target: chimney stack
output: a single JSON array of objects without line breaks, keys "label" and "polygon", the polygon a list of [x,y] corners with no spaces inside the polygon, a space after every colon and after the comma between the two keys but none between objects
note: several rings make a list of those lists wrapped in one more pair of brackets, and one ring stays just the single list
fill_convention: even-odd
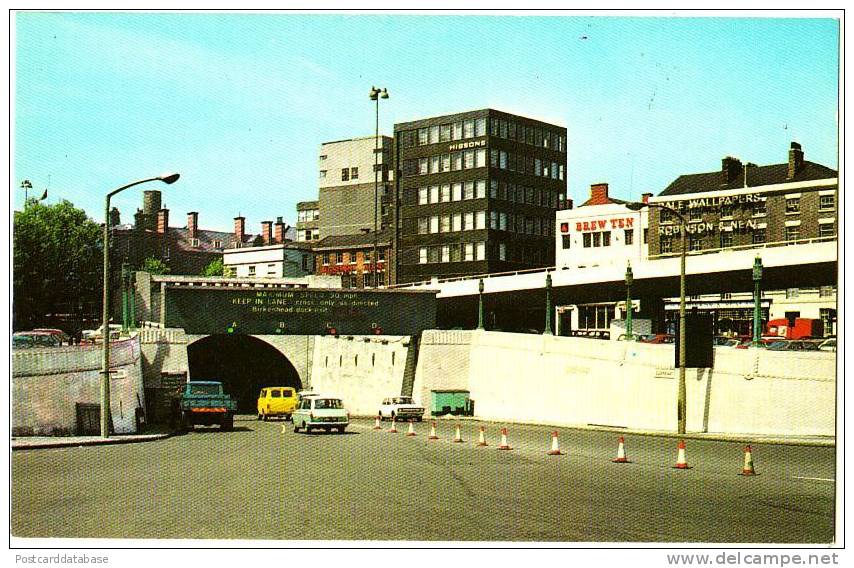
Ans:
[{"label": "chimney stack", "polygon": [[198,238],[198,212],[188,212],[188,221],[187,219],[188,234],[189,238]]},{"label": "chimney stack", "polygon": [[261,224],[261,234],[264,244],[267,245],[273,244],[273,232],[272,228],[273,222],[271,221],[263,221]]},{"label": "chimney stack", "polygon": [[157,220],[159,212],[161,209],[161,192],[158,190],[145,190],[143,196],[143,209],[142,211],[144,215],[142,218],[145,229],[152,230],[157,230]]},{"label": "chimney stack", "polygon": [[570,198],[566,198],[564,201],[564,207],[562,207],[566,210],[572,210],[574,206],[574,200]]},{"label": "chimney stack", "polygon": [[609,203],[610,201],[608,193],[608,183],[598,183],[596,184],[592,184],[590,190],[590,196],[589,205],[600,205]]},{"label": "chimney stack", "polygon": [[642,203],[647,204],[649,203],[649,199],[651,198],[653,194],[651,193],[643,193],[642,196]]},{"label": "chimney stack", "polygon": [[234,237],[238,244],[242,244],[245,239],[245,217],[239,216],[234,218]]},{"label": "chimney stack", "polygon": [[274,242],[278,244],[284,243],[285,239],[285,225],[281,216],[277,217],[274,228]]},{"label": "chimney stack", "polygon": [[165,235],[168,229],[169,209],[164,208],[157,211],[157,222],[156,229],[158,234]]},{"label": "chimney stack", "polygon": [[121,224],[120,218],[120,214],[119,210],[114,206],[110,211],[109,224],[112,228]]},{"label": "chimney stack", "polygon": [[791,142],[788,158],[788,168],[787,179],[791,180],[801,171],[804,161],[804,152],[803,152],[800,144],[796,142]]},{"label": "chimney stack", "polygon": [[727,185],[733,183],[742,172],[743,167],[740,160],[730,156],[728,156],[722,159],[722,171]]}]

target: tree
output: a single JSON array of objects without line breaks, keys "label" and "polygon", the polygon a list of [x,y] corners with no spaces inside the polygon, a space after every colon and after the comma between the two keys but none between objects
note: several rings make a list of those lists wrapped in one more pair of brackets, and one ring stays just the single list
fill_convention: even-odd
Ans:
[{"label": "tree", "polygon": [[264,246],[265,242],[263,236],[259,235],[257,235],[253,240],[251,246],[256,247]]},{"label": "tree", "polygon": [[208,277],[219,276],[223,276],[223,262],[221,258],[215,260],[211,262],[204,268],[202,272],[202,276]]},{"label": "tree", "polygon": [[13,231],[13,329],[24,329],[42,326],[56,326],[59,319],[66,321],[70,318],[80,322],[85,315],[95,316],[100,306],[102,283],[102,228],[66,199],[54,205],[45,205],[34,199],[28,202],[23,211],[14,212]]},{"label": "tree", "polygon": [[148,257],[143,262],[141,269],[143,271],[155,275],[169,274],[170,270],[169,266],[159,259],[152,257]]}]

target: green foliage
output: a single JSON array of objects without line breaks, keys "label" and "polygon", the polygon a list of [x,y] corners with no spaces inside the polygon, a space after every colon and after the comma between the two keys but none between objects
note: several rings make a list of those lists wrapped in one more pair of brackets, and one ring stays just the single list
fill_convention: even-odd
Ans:
[{"label": "green foliage", "polygon": [[258,247],[263,246],[265,245],[264,238],[260,235],[258,235],[253,239],[252,244],[253,247]]},{"label": "green foliage", "polygon": [[170,270],[169,266],[160,259],[152,257],[148,257],[143,262],[141,270],[154,275],[159,275],[168,274]]},{"label": "green foliage", "polygon": [[210,277],[215,276],[223,276],[223,262],[221,258],[215,260],[211,262],[204,268],[202,272],[202,276]]},{"label": "green foliage", "polygon": [[13,230],[13,329],[27,329],[48,323],[50,314],[71,314],[80,317],[84,311],[97,313],[97,308],[100,304],[102,281],[102,228],[88,217],[83,210],[75,208],[71,202],[64,200],[54,205],[45,205],[36,200],[29,200],[24,210],[14,212]]}]

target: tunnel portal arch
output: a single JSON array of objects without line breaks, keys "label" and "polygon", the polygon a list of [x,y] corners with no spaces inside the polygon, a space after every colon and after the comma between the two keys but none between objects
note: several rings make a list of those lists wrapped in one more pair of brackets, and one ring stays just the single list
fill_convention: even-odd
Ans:
[{"label": "tunnel portal arch", "polygon": [[289,386],[299,390],[303,387],[298,371],[288,357],[267,342],[249,335],[233,335],[219,334],[207,336],[190,343],[187,347],[189,373],[191,380],[217,380],[223,383],[225,391],[237,400],[239,414],[255,414],[257,410],[256,403],[260,389],[269,386]]}]

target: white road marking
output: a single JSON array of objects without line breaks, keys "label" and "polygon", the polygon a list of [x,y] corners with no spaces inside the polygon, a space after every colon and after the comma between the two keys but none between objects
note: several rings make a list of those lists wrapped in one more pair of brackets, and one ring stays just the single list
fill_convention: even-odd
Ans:
[{"label": "white road marking", "polygon": [[831,478],[823,478],[811,477],[793,476],[793,479],[808,480],[814,481],[818,481],[835,482],[835,479]]}]

